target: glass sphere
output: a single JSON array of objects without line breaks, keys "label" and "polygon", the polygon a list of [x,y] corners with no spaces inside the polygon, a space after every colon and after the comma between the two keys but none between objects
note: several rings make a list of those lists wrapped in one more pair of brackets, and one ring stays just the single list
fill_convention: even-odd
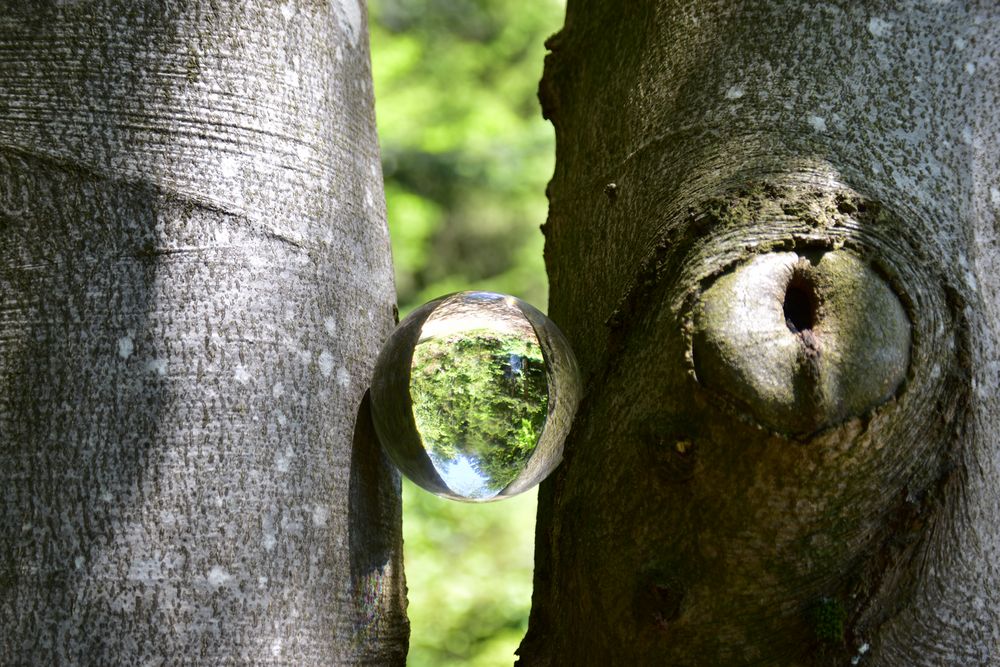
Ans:
[{"label": "glass sphere", "polygon": [[516,495],[538,484],[561,462],[563,446],[583,390],[576,360],[565,337],[545,315],[524,301],[502,294],[472,291],[449,295],[427,303],[406,317],[389,337],[378,358],[371,386],[372,417],[381,443],[401,471],[417,485],[440,496],[465,501],[488,501]]}]

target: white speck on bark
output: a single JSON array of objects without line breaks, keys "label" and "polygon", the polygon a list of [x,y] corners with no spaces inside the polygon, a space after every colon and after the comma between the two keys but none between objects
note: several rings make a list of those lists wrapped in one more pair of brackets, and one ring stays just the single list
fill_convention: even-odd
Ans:
[{"label": "white speck on bark", "polygon": [[991,203],[995,206],[1000,207],[1000,188],[994,186],[990,188],[990,193]]},{"label": "white speck on bark", "polygon": [[218,588],[228,583],[233,578],[223,567],[215,565],[210,569],[206,578],[207,583],[214,588]]},{"label": "white speck on bark", "polygon": [[[279,472],[286,472],[289,470],[291,461],[295,456],[295,451],[289,445],[283,453],[278,456],[275,463],[276,467]],[[279,419],[283,418],[282,414]]]},{"label": "white speck on bark", "polygon": [[243,365],[237,365],[234,371],[234,379],[241,384],[247,384],[251,379],[251,375]]},{"label": "white speck on bark", "polygon": [[155,358],[147,361],[146,366],[146,371],[153,372],[160,376],[165,376],[167,372],[167,360],[163,358]]},{"label": "white speck on bark", "polygon": [[272,390],[272,394],[273,398],[277,399],[281,397],[284,393],[284,386],[280,381],[273,386]]},{"label": "white speck on bark", "polygon": [[728,88],[725,94],[726,99],[734,100],[744,97],[745,91],[742,85],[737,84]]},{"label": "white speck on bark", "polygon": [[320,354],[318,361],[321,373],[325,377],[330,377],[333,370],[334,363],[334,359],[332,355],[329,351],[324,349]]},{"label": "white speck on bark", "polygon": [[[261,530],[262,536],[261,544],[265,550],[269,552],[273,550],[277,543],[273,521],[270,516],[265,516],[262,520]],[[267,577],[261,577],[265,580],[264,583],[267,583]]]},{"label": "white speck on bark", "polygon": [[965,70],[968,75],[974,75],[976,71],[976,64],[973,62],[967,62],[965,65]]},{"label": "white speck on bark", "polygon": [[329,514],[329,509],[322,505],[317,505],[313,507],[312,514],[312,521],[314,526],[318,527],[322,527],[326,525]]},{"label": "white speck on bark", "polygon": [[815,115],[810,115],[807,120],[809,124],[815,131],[820,132],[825,132],[827,129],[826,121],[823,117]]},{"label": "white speck on bark", "polygon": [[[324,319],[324,325],[325,329],[330,336],[335,336],[337,331],[337,327],[336,320],[332,315]],[[1000,195],[997,196],[1000,197]]]},{"label": "white speck on bark", "polygon": [[338,385],[342,387],[346,387],[350,384],[351,376],[348,370],[344,367],[340,367],[337,371],[336,377],[336,381]]},{"label": "white speck on bark", "polygon": [[362,30],[362,11],[360,6],[358,0],[337,0],[331,3],[335,10],[339,23],[341,27],[349,37],[352,46],[356,47],[361,36]]},{"label": "white speck on bark", "polygon": [[235,178],[239,172],[239,164],[235,158],[228,156],[220,159],[219,166],[221,176],[225,178]]},{"label": "white speck on bark", "polygon": [[118,339],[118,354],[123,359],[128,359],[134,351],[134,345],[132,339],[127,335]]},{"label": "white speck on bark", "polygon": [[885,20],[879,17],[872,17],[868,23],[868,30],[874,37],[885,37],[891,29],[892,25],[891,22]]},{"label": "white speck on bark", "polygon": [[304,522],[299,518],[295,518],[286,516],[281,519],[281,528],[286,535],[293,535],[297,536],[303,534],[304,530]]}]

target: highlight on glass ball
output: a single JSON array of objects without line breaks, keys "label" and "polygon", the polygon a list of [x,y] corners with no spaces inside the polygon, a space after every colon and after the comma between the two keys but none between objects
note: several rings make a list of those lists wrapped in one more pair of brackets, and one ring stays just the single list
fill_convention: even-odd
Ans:
[{"label": "highlight on glass ball", "polygon": [[502,499],[526,491],[544,479],[561,462],[563,445],[583,391],[578,367],[567,340],[551,320],[529,304],[511,296],[489,292],[468,291],[445,296],[419,307],[397,326],[380,353],[371,386],[372,415],[380,441],[400,470],[417,485],[444,498],[478,502]]}]

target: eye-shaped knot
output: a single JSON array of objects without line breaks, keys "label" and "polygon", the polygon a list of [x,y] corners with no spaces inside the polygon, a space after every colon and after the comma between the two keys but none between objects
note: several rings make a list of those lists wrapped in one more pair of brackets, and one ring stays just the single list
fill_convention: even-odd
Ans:
[{"label": "eye-shaped knot", "polygon": [[893,396],[903,381],[909,364],[911,340],[910,321],[901,303],[886,281],[859,257],[847,250],[798,254],[790,252],[764,254],[716,279],[701,295],[694,313],[693,358],[698,379],[706,386],[726,394],[748,409],[757,421],[779,432],[801,437],[854,416],[862,415]]}]

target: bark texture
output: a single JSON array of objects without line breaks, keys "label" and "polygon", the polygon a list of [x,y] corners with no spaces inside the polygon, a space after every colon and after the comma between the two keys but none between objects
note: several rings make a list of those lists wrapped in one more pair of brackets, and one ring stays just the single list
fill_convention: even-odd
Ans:
[{"label": "bark texture", "polygon": [[[763,2],[640,0],[623,4],[570,0],[564,30],[552,39],[540,96],[557,133],[557,167],[549,192],[546,256],[551,283],[550,314],[572,341],[589,388],[566,447],[565,462],[540,489],[534,597],[529,631],[520,650],[522,664],[1000,665],[1000,344],[1000,13],[995,2]],[[727,393],[699,379],[692,334],[706,290],[765,252],[795,252],[804,257],[836,250],[860,262],[889,285],[906,312],[913,337],[904,381],[888,401],[851,413],[808,437],[765,426],[745,385]],[[864,331],[853,334],[851,345],[865,346]]]},{"label": "bark texture", "polygon": [[407,632],[401,556],[399,482],[379,451],[363,399],[379,344],[392,326],[394,296],[374,123],[364,8],[357,0],[317,3],[172,1],[144,2],[7,3],[0,15],[0,503],[0,664],[398,664],[404,661]]}]

